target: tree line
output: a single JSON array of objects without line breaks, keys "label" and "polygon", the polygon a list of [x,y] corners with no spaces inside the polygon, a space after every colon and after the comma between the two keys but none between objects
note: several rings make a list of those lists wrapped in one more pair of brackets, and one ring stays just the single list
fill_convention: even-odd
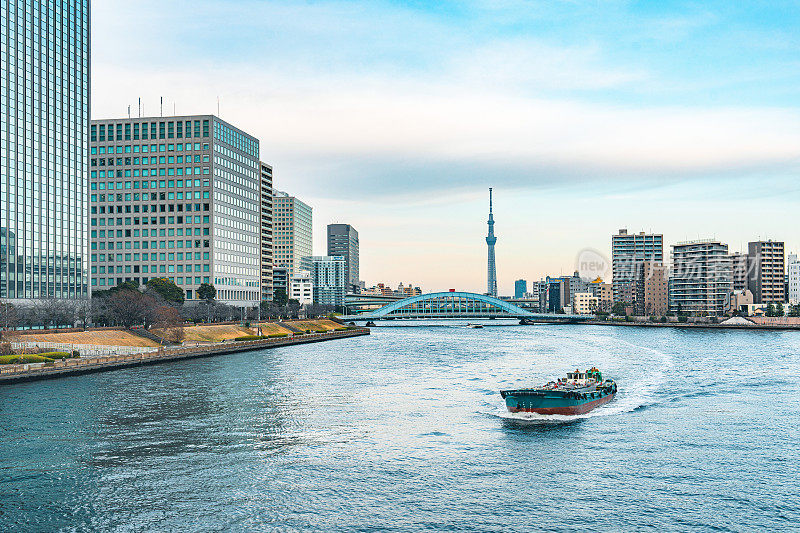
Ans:
[{"label": "tree line", "polygon": [[197,291],[198,301],[185,302],[185,291],[167,278],[152,278],[143,287],[134,281],[127,281],[107,290],[93,291],[90,300],[43,299],[26,306],[15,306],[6,302],[0,302],[0,325],[3,329],[43,327],[47,328],[120,326],[125,328],[140,327],[163,330],[173,336],[179,335],[174,330],[185,322],[202,323],[237,321],[254,321],[260,319],[292,319],[301,317],[314,318],[328,315],[337,310],[334,306],[314,305],[301,305],[299,301],[287,298],[285,290],[278,288],[273,301],[262,301],[259,307],[245,308],[228,305],[216,300],[217,291],[213,285],[206,283],[199,286]]}]

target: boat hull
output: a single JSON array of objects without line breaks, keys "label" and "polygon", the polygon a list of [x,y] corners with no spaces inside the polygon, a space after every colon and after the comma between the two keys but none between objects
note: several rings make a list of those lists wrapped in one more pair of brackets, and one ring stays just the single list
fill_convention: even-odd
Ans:
[{"label": "boat hull", "polygon": [[563,393],[559,391],[546,392],[531,390],[501,391],[509,412],[516,413],[526,412],[547,415],[579,415],[584,414],[612,400],[617,392],[613,390],[584,395],[587,397],[568,397]]}]

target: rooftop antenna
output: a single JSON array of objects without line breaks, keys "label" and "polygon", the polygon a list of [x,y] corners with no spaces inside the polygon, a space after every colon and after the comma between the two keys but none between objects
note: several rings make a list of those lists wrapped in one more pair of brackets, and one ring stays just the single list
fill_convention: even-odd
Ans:
[{"label": "rooftop antenna", "polygon": [[164,96],[160,97],[160,116],[163,117],[163,97]]},{"label": "rooftop antenna", "polygon": [[130,120],[131,116],[131,107],[132,106],[128,105],[128,117]]},{"label": "rooftop antenna", "polygon": [[141,118],[142,114],[142,108],[141,97],[139,97],[138,100],[138,106],[139,114],[139,118]]},{"label": "rooftop antenna", "polygon": [[173,116],[177,116],[176,113],[176,103],[174,100],[173,105]]},{"label": "rooftop antenna", "polygon": [[220,98],[221,97],[217,96],[217,116],[220,117]]}]

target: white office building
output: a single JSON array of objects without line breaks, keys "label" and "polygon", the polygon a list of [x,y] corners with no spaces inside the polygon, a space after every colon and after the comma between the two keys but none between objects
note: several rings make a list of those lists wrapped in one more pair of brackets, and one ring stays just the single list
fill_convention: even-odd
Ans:
[{"label": "white office building", "polygon": [[795,305],[800,304],[800,263],[796,254],[789,254],[787,264],[788,286],[788,302]]},{"label": "white office building", "polygon": [[300,271],[296,274],[291,276],[289,295],[289,298],[296,300],[302,305],[309,305],[313,304],[314,298],[313,281],[310,272],[306,271]]}]

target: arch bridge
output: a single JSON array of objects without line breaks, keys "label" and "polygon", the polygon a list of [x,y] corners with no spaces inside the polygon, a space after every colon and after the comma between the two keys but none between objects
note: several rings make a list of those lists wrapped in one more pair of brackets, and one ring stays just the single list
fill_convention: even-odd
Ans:
[{"label": "arch bridge", "polygon": [[348,321],[361,321],[411,319],[448,319],[495,318],[522,319],[546,321],[578,321],[591,319],[592,315],[570,315],[550,313],[539,313],[528,311],[509,302],[491,296],[467,292],[437,292],[407,298],[387,304],[381,308],[358,314],[346,315],[339,318]]}]

